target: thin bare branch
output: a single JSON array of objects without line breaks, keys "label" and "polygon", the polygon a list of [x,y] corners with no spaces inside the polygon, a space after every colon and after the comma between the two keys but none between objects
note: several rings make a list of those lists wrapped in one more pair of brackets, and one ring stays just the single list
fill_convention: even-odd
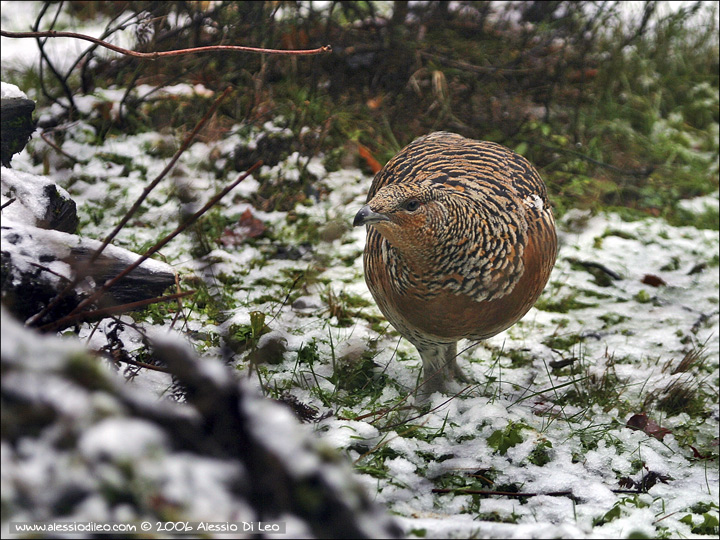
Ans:
[{"label": "thin bare branch", "polygon": [[52,270],[46,266],[37,263],[31,262],[29,264],[42,270],[55,276],[59,278],[65,282],[70,281],[67,277],[57,272]]},{"label": "thin bare branch", "polygon": [[104,317],[109,315],[120,314],[156,303],[173,300],[194,294],[196,290],[192,290],[166,296],[147,299],[125,304],[75,314],[74,313],[39,328],[43,331],[49,331],[58,329],[71,323],[78,322],[88,319],[98,317]]},{"label": "thin bare branch", "polygon": [[47,136],[48,132],[42,130],[39,134],[43,141],[60,154],[68,158],[74,163],[79,163],[84,164],[87,163],[80,160],[69,154],[56,144],[48,139]]},{"label": "thin bare branch", "polygon": [[[486,490],[482,490],[458,488],[434,488],[430,492],[440,494],[445,494],[452,493],[458,495],[469,494],[473,495],[492,496],[519,497],[519,498],[541,496],[562,496],[573,497],[573,491],[541,492],[513,492]],[[611,492],[618,494],[639,494],[644,492],[639,490],[617,489],[612,489]]]},{"label": "thin bare branch", "polygon": [[430,491],[433,493],[444,494],[453,493],[459,495],[466,494],[490,496],[521,497],[531,497],[543,495],[548,496],[572,496],[572,491],[563,491],[539,493],[508,492],[504,491],[480,490],[475,489],[453,488],[435,488]]},{"label": "thin bare branch", "polygon": [[221,45],[200,47],[170,51],[144,53],[123,48],[90,36],[73,32],[54,31],[19,32],[0,31],[0,36],[12,38],[18,38],[65,37],[84,40],[92,42],[114,51],[128,56],[153,60],[165,57],[220,51],[248,52],[252,53],[297,56],[324,54],[332,51],[332,47],[328,45],[316,49],[298,50],[284,50],[260,48],[241,46]]},{"label": "thin bare branch", "polygon": [[161,366],[157,366],[136,360],[132,359],[128,357],[122,357],[122,358],[114,356],[111,352],[95,352],[99,357],[103,357],[117,363],[124,363],[138,367],[152,370],[165,373],[170,373],[168,369]]},{"label": "thin bare branch", "polygon": [[[188,136],[168,164],[150,184],[145,188],[140,196],[115,228],[103,241],[100,247],[95,251],[87,264],[91,265],[100,255],[136,212],[144,200],[173,167],[182,154],[186,150],[197,135],[218,108],[220,104],[231,91],[229,86],[215,101],[207,112]],[[82,273],[78,271],[76,277],[42,310],[27,320],[26,325],[32,326],[39,322],[52,309],[77,285],[82,278]]]},{"label": "thin bare branch", "polygon": [[262,165],[262,161],[258,161],[236,180],[216,195],[202,208],[190,217],[170,234],[153,246],[134,262],[114,277],[105,282],[102,286],[89,297],[76,306],[70,315],[76,314],[86,306],[95,301],[111,287],[117,282],[131,272],[146,260],[153,254],[164,246],[193,223],[213,206],[225,195],[236,186],[256,169]]},{"label": "thin bare branch", "polygon": [[11,204],[16,201],[16,198],[11,198],[0,206],[0,210],[4,209],[5,208]]},{"label": "thin bare branch", "polygon": [[[52,62],[46,52],[44,46],[47,40],[42,40],[38,36],[36,39],[41,58],[39,66],[39,80],[42,91],[45,96],[65,109],[75,110],[76,108],[73,97],[73,94],[67,83],[67,79],[61,75]],[[48,68],[57,79],[65,94],[68,100],[68,105],[62,104],[58,98],[51,95],[49,89],[45,86],[44,67],[46,63]],[[40,22],[52,3],[45,1],[32,27],[36,33],[39,29]],[[59,2],[53,19],[50,25],[51,29],[56,23],[63,6],[63,2]]]}]

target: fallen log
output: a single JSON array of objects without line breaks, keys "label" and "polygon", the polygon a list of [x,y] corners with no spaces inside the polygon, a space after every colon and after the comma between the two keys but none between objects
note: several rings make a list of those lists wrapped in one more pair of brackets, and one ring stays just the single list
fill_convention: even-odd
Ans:
[{"label": "fallen log", "polygon": [[[3,217],[1,230],[2,246],[0,253],[0,287],[3,304],[21,320],[25,320],[37,313],[62,291],[68,282],[78,275],[83,279],[55,308],[45,315],[42,322],[52,322],[65,316],[107,280],[115,276],[139,258],[138,254],[116,246],[108,245],[98,259],[89,265],[89,260],[102,242],[58,231],[49,230],[19,223]],[[109,289],[98,302],[97,307],[104,308],[156,297],[175,282],[175,273],[171,266],[159,261],[148,259]]]}]

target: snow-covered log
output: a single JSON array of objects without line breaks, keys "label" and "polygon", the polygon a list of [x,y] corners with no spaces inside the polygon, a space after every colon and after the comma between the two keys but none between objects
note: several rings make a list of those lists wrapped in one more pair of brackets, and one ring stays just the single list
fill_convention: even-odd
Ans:
[{"label": "snow-covered log", "polygon": [[[151,337],[155,353],[188,391],[186,404],[148,397],[147,391],[103,368],[102,360],[87,355],[79,344],[27,330],[4,311],[2,317],[2,458],[3,528],[8,522],[43,521],[103,521],[107,522],[174,521],[236,523],[274,522],[286,525],[286,534],[269,537],[334,538],[391,538],[401,534],[397,524],[366,494],[345,459],[312,436],[310,429],[298,423],[288,408],[263,398],[218,359],[197,359],[193,351],[175,336]],[[202,537],[235,538],[268,536],[244,533],[241,527],[236,534],[197,534]]]},{"label": "snow-covered log", "polygon": [[[83,278],[78,286],[44,318],[44,322],[54,321],[66,315],[107,280],[114,277],[137,260],[140,256],[125,249],[109,245],[95,262],[88,264],[91,257],[102,242],[57,231],[44,229],[16,222],[3,216],[1,231],[2,235],[2,249],[0,255],[0,282],[3,304],[18,317],[24,320],[39,312],[78,274]],[[172,266],[162,262],[148,259],[109,289],[98,303],[100,308],[129,303],[158,296],[176,281]]]}]

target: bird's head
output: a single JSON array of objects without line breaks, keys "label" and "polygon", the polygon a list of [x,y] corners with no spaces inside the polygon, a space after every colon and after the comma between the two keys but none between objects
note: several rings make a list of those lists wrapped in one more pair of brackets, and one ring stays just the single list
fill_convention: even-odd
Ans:
[{"label": "bird's head", "polygon": [[396,184],[383,186],[369,202],[358,211],[353,222],[353,226],[368,225],[374,227],[392,246],[409,255],[414,255],[419,257],[428,256],[437,245],[441,231],[446,229],[448,209],[444,203],[444,194],[439,185],[417,184]]},{"label": "bird's head", "polygon": [[428,209],[427,205],[434,200],[431,189],[427,186],[403,184],[392,184],[381,188],[369,202],[356,214],[353,224],[354,226],[367,225],[376,225],[382,230],[383,226],[418,224],[427,214]]}]

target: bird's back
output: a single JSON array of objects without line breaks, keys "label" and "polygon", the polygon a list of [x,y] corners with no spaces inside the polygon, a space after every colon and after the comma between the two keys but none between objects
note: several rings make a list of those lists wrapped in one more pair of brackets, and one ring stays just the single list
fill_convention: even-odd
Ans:
[{"label": "bird's back", "polygon": [[390,160],[374,179],[367,197],[368,203],[383,186],[394,183],[417,182],[427,178],[434,183],[441,183],[463,189],[485,192],[501,198],[506,198],[509,190],[521,199],[538,196],[545,207],[550,208],[545,186],[534,167],[522,156],[497,143],[469,139],[450,132],[435,132],[415,140]]}]

